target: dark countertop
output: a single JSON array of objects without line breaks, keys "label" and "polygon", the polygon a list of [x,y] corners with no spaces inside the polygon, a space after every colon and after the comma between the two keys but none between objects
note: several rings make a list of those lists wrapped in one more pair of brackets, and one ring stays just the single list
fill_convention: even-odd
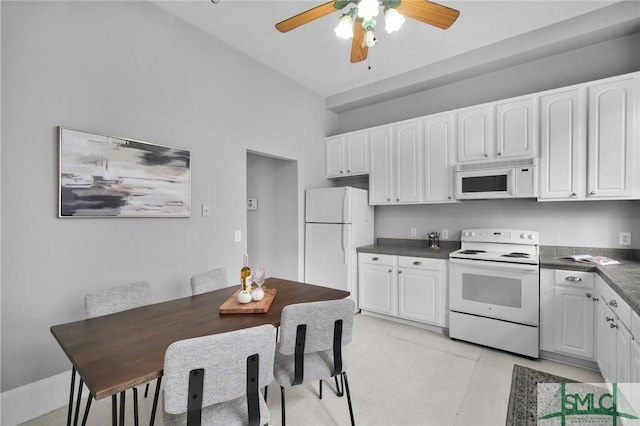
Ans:
[{"label": "dark countertop", "polygon": [[640,315],[640,261],[633,259],[622,259],[618,258],[621,264],[617,265],[599,266],[585,262],[581,262],[570,260],[559,259],[550,256],[540,255],[540,268],[555,269],[572,270],[598,273],[604,280],[634,311]]},{"label": "dark countertop", "polygon": [[440,245],[441,249],[428,249],[428,240],[378,238],[376,244],[357,248],[357,252],[362,253],[369,253],[389,255],[417,257],[443,259],[448,260],[450,253],[460,248],[460,241],[442,241]]},{"label": "dark countertop", "polygon": [[[640,250],[628,250],[578,247],[540,246],[540,268],[572,270],[598,273],[604,280],[634,311],[640,315]],[[376,244],[357,248],[358,253],[370,253],[403,256],[443,259],[448,259],[450,253],[460,248],[460,241],[441,241],[439,249],[428,249],[428,240],[406,239],[378,238]],[[620,261],[620,265],[599,266],[585,262],[578,262],[571,260],[560,259],[556,257],[582,253],[586,254],[607,256]]]}]

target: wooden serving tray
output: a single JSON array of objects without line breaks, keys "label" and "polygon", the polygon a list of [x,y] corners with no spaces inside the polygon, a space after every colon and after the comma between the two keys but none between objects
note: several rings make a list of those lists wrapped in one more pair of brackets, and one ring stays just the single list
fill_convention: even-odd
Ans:
[{"label": "wooden serving tray", "polygon": [[239,289],[219,307],[219,314],[238,314],[261,313],[265,313],[268,311],[277,292],[275,288],[263,288],[264,293],[264,298],[259,301],[254,301],[244,304],[239,303],[237,300],[237,296],[241,290]]}]

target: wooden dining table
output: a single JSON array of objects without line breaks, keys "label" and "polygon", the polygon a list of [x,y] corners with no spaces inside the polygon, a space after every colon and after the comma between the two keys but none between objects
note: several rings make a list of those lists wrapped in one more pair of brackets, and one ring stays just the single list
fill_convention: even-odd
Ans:
[{"label": "wooden dining table", "polygon": [[121,393],[120,423],[124,421],[123,391],[162,377],[165,352],[169,345],[179,340],[227,332],[267,324],[279,326],[281,314],[284,307],[291,304],[347,298],[350,292],[278,278],[267,278],[263,287],[276,289],[276,295],[267,313],[229,314],[219,314],[219,307],[232,296],[239,286],[234,286],[202,294],[145,306],[113,314],[52,326],[51,332],[88,388],[93,398],[97,400],[112,396],[112,424],[117,424],[116,395]]}]

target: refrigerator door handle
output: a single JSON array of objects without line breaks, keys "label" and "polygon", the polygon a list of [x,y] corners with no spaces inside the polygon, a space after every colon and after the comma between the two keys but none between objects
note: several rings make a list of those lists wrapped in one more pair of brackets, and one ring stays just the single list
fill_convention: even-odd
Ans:
[{"label": "refrigerator door handle", "polygon": [[350,192],[349,188],[345,188],[345,190],[342,205],[342,222],[345,223],[350,223],[351,221],[351,215],[349,209],[350,204],[349,202]]},{"label": "refrigerator door handle", "polygon": [[348,263],[349,252],[348,248],[349,246],[348,235],[348,225],[342,225],[342,242],[343,258],[343,262],[346,266]]}]

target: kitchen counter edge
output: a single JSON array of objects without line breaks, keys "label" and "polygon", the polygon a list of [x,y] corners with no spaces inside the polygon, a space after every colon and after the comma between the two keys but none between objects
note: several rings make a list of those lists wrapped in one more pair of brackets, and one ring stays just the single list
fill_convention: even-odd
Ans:
[{"label": "kitchen counter edge", "polygon": [[540,268],[551,269],[571,270],[598,273],[609,286],[640,316],[640,261],[632,260],[621,260],[619,265],[600,266],[584,262],[540,256]]}]

